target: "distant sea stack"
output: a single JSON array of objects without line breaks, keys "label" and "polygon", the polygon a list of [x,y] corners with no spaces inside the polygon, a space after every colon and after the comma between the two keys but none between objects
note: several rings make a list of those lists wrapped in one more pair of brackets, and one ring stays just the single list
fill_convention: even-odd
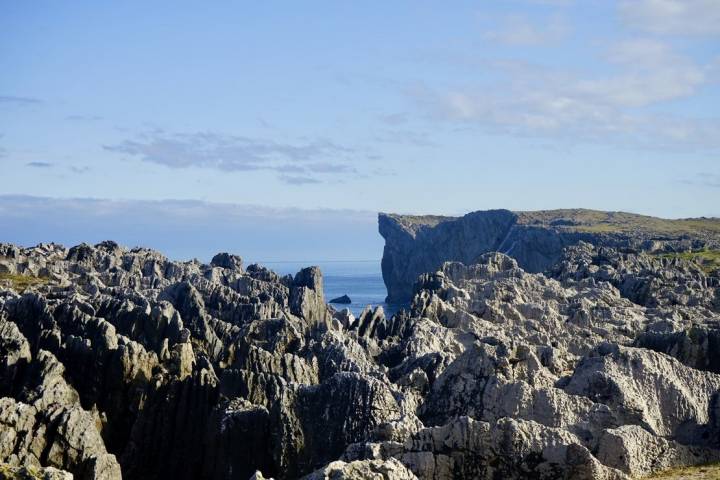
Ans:
[{"label": "distant sea stack", "polygon": [[382,262],[382,274],[388,292],[387,301],[395,303],[409,302],[413,295],[413,287],[420,274],[437,271],[445,261],[459,261],[466,264],[474,263],[481,254],[496,251],[514,257],[521,268],[529,272],[542,272],[556,263],[561,256],[563,248],[583,241],[599,246],[607,246],[632,251],[680,251],[716,248],[720,245],[720,219],[705,218],[670,220],[622,212],[608,212],[580,209],[570,209],[524,212],[514,212],[502,209],[471,212],[461,217],[400,215],[379,213],[379,231],[385,240]]},{"label": "distant sea stack", "polygon": [[342,296],[335,298],[331,299],[328,303],[335,304],[351,304],[352,302],[351,298],[347,295],[342,295]]}]

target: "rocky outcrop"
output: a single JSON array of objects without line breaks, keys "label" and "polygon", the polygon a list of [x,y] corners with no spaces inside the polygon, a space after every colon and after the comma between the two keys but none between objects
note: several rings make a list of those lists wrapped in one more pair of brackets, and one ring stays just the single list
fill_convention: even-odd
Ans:
[{"label": "rocky outcrop", "polygon": [[315,266],[285,277],[226,253],[216,255],[210,263],[174,262],[147,248],[128,250],[112,242],[66,248],[51,244],[28,249],[0,244],[4,269],[43,281],[10,284],[0,289],[0,474],[3,478],[100,479],[264,479],[528,479],[626,480],[670,467],[720,461],[720,375],[717,360],[720,277],[688,262],[580,242],[562,250],[556,262],[543,273],[526,271],[514,257],[495,252],[481,253],[469,263],[447,262],[415,279],[412,305],[389,318],[382,307],[367,307],[357,318],[348,310],[337,311],[323,302],[323,274]]},{"label": "rocky outcrop", "polygon": [[40,467],[14,466],[6,464],[0,464],[0,480],[73,480],[73,475],[67,472],[51,467],[44,468]]},{"label": "rocky outcrop", "polygon": [[512,256],[524,270],[531,272],[543,272],[559,260],[565,247],[584,241],[600,246],[607,246],[623,249],[660,251],[668,249],[680,251],[705,247],[717,248],[720,244],[720,219],[666,220],[619,212],[601,212],[586,210],[561,210],[530,212],[512,212],[505,209],[473,212],[461,217],[416,216],[379,213],[379,231],[385,240],[382,262],[382,274],[388,293],[387,301],[395,303],[410,302],[413,294],[413,284],[420,274],[437,271],[445,261],[457,261],[467,264],[474,263],[481,254],[496,251]]},{"label": "rocky outcrop", "polygon": [[[717,293],[717,276],[708,276],[691,264],[581,245],[566,249],[551,275],[525,273],[514,259],[499,253],[482,254],[472,266],[449,261],[436,273],[422,275],[416,283],[414,299],[405,321],[410,325],[385,344],[381,358],[395,383],[418,396],[416,413],[424,428],[408,432],[398,440],[353,446],[345,452],[345,460],[398,458],[420,478],[624,478],[640,476],[674,466],[718,461],[720,377],[707,369],[705,337],[692,333],[697,348],[667,348],[669,355],[638,346],[660,330],[680,337],[687,329],[710,328],[719,311],[713,302],[675,300],[680,299],[712,299]],[[625,286],[647,283],[641,296]],[[679,285],[672,280],[681,277],[690,280]]]},{"label": "rocky outcrop", "polygon": [[[330,343],[318,348],[311,340],[327,331],[333,312],[323,303],[322,276],[318,268],[307,268],[293,277],[283,277],[253,264],[244,269],[240,257],[218,253],[209,264],[171,262],[157,252],[144,249],[127,250],[110,241],[93,246],[83,244],[68,250],[54,244],[25,249],[3,245],[3,263],[19,275],[40,276],[48,280],[29,291],[5,289],[0,295],[0,461],[19,466],[57,467],[79,478],[139,478],[248,478],[258,469],[287,478],[309,472],[332,459],[346,443],[361,440],[386,416],[373,409],[374,403],[395,402],[386,386],[367,376],[345,379],[340,369],[321,378],[316,355],[329,347],[340,360],[345,352]],[[317,421],[321,414],[313,411],[328,398],[337,398],[338,406],[354,407],[352,414],[326,416],[327,422]],[[345,420],[355,418],[354,429]]]},{"label": "rocky outcrop", "polygon": [[335,304],[351,304],[352,302],[351,298],[347,295],[342,295],[342,296],[331,299],[328,303]]},{"label": "rocky outcrop", "polygon": [[417,477],[406,467],[400,462],[393,458],[386,460],[369,460],[355,461],[348,463],[341,461],[336,461],[331,463],[325,467],[303,478],[303,480],[323,480],[327,479],[342,480],[416,480]]}]

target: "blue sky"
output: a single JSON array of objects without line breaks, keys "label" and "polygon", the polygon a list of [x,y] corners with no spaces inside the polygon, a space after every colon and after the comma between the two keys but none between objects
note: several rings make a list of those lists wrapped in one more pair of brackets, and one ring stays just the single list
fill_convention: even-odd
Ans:
[{"label": "blue sky", "polygon": [[[295,232],[318,232],[311,219],[324,214],[323,231],[333,232],[338,218],[351,219],[366,248],[340,250],[332,257],[379,258],[374,211],[456,214],[487,208],[533,209],[577,207],[630,211],[667,217],[720,216],[720,3],[716,0],[509,0],[505,1],[289,2],[110,2],[0,1],[0,206],[0,225],[5,225],[5,240],[22,241],[93,239],[100,234],[88,226],[73,235],[48,220],[52,213],[77,215],[78,224],[102,214],[109,225],[121,223],[129,201],[144,224],[163,224],[157,205],[182,215],[181,201],[195,201],[212,215],[233,205],[267,224],[292,211]],[[184,249],[141,232],[127,241],[158,244],[180,257],[208,239],[199,237]],[[258,257],[283,258],[261,248],[270,234],[249,227],[243,232],[257,241]],[[317,256],[310,247],[327,249],[338,238],[324,242],[310,239],[305,256]],[[37,224],[33,230],[7,212],[24,205],[23,221]],[[250,249],[250,243],[234,239],[232,247]],[[68,202],[84,206],[63,212]]]}]

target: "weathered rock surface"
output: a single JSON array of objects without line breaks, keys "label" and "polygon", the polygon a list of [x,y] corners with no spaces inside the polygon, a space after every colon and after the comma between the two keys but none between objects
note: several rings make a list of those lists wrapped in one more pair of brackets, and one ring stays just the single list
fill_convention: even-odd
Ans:
[{"label": "weathered rock surface", "polygon": [[6,464],[0,464],[0,480],[73,480],[73,475],[67,472],[51,467],[44,468],[40,467],[14,466]]},{"label": "weathered rock surface", "polygon": [[[672,467],[720,460],[720,366],[718,362],[720,278],[688,262],[580,242],[565,248],[545,273],[525,271],[516,258],[500,253],[478,253],[470,263],[447,262],[415,279],[412,305],[389,319],[381,307],[367,308],[356,318],[348,310],[336,311],[323,302],[322,274],[315,266],[285,277],[229,254],[217,254],[210,263],[174,262],[149,249],[128,250],[111,242],[67,248],[51,244],[26,249],[0,243],[1,262],[9,272],[46,278],[21,292],[10,286],[0,289],[0,474],[8,478],[145,479],[434,479],[535,479],[624,480]],[[493,222],[512,217],[502,213]]]},{"label": "weathered rock surface", "polygon": [[417,477],[401,463],[393,458],[386,460],[371,460],[355,461],[348,463],[341,461],[336,461],[331,463],[327,466],[303,478],[305,480],[324,480],[328,479],[339,480],[416,480]]},{"label": "weathered rock surface", "polygon": [[496,251],[514,257],[523,269],[529,272],[542,272],[556,263],[560,258],[565,247],[577,244],[581,240],[600,246],[607,246],[623,249],[658,251],[696,249],[704,247],[717,248],[720,244],[720,219],[667,220],[619,212],[603,212],[579,209],[526,212],[513,212],[506,210],[475,211],[462,217],[416,216],[379,213],[379,231],[385,240],[382,262],[382,271],[390,302],[403,303],[412,300],[414,282],[420,274],[437,271],[445,261],[457,261],[467,264],[474,263],[481,254]]}]

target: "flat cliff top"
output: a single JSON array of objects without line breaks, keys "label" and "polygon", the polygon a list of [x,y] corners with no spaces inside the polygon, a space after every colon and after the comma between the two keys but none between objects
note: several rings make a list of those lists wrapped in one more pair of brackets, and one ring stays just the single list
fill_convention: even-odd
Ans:
[{"label": "flat cliff top", "polygon": [[378,217],[388,219],[410,230],[424,226],[434,227],[443,222],[455,220],[460,217],[434,215],[408,215],[389,213],[380,212]]},{"label": "flat cliff top", "polygon": [[[511,212],[505,210],[488,210],[471,212],[464,216],[484,214],[491,215],[501,213],[513,213],[516,217],[516,223],[522,225],[535,225],[565,230],[578,231],[590,233],[627,233],[640,231],[664,234],[699,233],[720,233],[720,219],[703,217],[697,218],[675,219],[667,219],[625,212],[602,211],[585,209],[557,209],[553,210],[523,211]],[[380,213],[380,218],[384,217],[393,221],[398,225],[410,231],[416,231],[422,227],[434,227],[441,223],[456,220],[463,217],[428,215],[404,215],[385,213]]]}]

